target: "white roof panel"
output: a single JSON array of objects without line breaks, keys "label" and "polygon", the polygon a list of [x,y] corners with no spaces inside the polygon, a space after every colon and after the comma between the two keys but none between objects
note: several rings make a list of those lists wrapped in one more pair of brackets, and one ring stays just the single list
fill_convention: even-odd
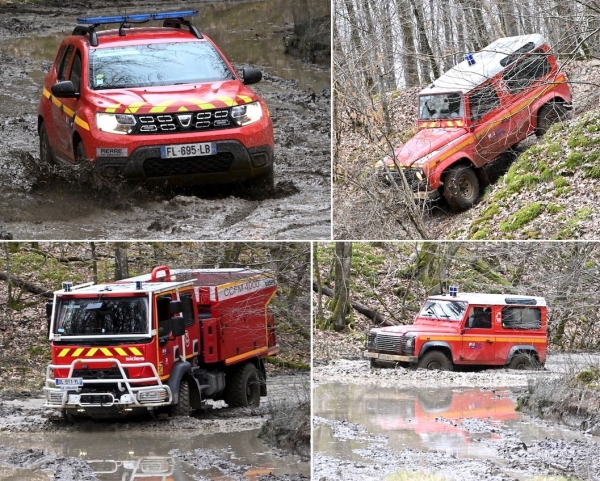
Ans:
[{"label": "white roof panel", "polygon": [[500,62],[504,58],[530,42],[534,43],[536,48],[547,42],[540,34],[531,34],[498,39],[480,51],[472,54],[475,62],[472,66],[465,60],[449,70],[433,82],[432,86],[422,90],[419,95],[433,94],[450,91],[462,91],[464,94],[497,74],[505,68]]},{"label": "white roof panel", "polygon": [[429,299],[437,299],[450,300],[465,301],[470,304],[487,305],[526,305],[513,301],[518,299],[525,300],[535,300],[536,302],[535,307],[546,306],[545,298],[541,297],[523,295],[513,294],[499,294],[477,293],[466,293],[458,292],[456,297],[448,295],[430,296]]}]

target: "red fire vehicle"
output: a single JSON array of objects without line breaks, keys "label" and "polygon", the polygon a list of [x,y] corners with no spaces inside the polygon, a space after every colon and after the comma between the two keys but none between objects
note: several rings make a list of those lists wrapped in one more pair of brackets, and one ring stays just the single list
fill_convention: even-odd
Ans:
[{"label": "red fire vehicle", "polygon": [[394,155],[377,162],[380,177],[388,184],[393,179],[402,184],[401,171],[416,198],[433,200],[443,196],[454,211],[469,209],[479,197],[480,185],[487,178],[481,168],[531,134],[543,135],[552,123],[565,117],[566,111],[571,108],[571,93],[564,73],[560,71],[547,43],[541,35],[533,34],[498,39],[478,53],[465,55],[466,59],[441,76],[419,94],[418,133],[396,150]]},{"label": "red fire vehicle", "polygon": [[190,269],[170,271],[166,266],[159,266],[150,274],[99,285],[88,283],[76,286],[64,282],[62,290],[55,292],[53,302],[47,305],[52,356],[46,377],[46,406],[70,413],[94,416],[138,410],[163,410],[175,415],[187,415],[192,408],[200,408],[205,399],[223,399],[231,406],[259,405],[260,396],[266,396],[266,375],[264,359],[280,351],[275,339],[273,315],[269,311],[269,304],[277,289],[274,272],[243,269]]},{"label": "red fire vehicle", "polygon": [[[172,185],[229,183],[247,181],[253,187],[272,187],[274,150],[273,127],[266,103],[246,85],[261,81],[262,73],[254,68],[244,68],[240,76],[215,44],[187,19],[198,11],[186,11],[79,18],[73,33],[62,41],[53,65],[45,78],[38,114],[38,126],[41,160],[48,163],[82,164],[107,177],[114,176]],[[133,24],[164,20],[163,27],[129,28]],[[120,29],[96,31],[97,26],[118,23]]]},{"label": "red fire vehicle", "polygon": [[369,358],[373,367],[379,362],[400,362],[428,369],[454,370],[454,366],[465,365],[505,366],[515,369],[527,369],[545,364],[547,349],[547,309],[545,299],[541,297],[474,293],[458,293],[456,287],[450,287],[450,295],[428,297],[413,324],[372,329],[368,334],[364,357]]}]

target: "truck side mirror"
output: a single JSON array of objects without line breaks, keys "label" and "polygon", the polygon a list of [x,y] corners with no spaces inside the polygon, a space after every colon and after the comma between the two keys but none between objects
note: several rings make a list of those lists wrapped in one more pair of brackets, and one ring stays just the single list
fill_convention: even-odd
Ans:
[{"label": "truck side mirror", "polygon": [[251,67],[243,68],[242,72],[243,84],[248,85],[253,84],[259,82],[262,78],[262,72],[258,69]]},{"label": "truck side mirror", "polygon": [[47,329],[47,336],[49,337],[50,334],[51,318],[53,306],[53,301],[48,301],[46,304],[46,309]]},{"label": "truck side mirror", "polygon": [[185,333],[185,329],[184,318],[181,316],[176,316],[171,318],[171,332],[174,337],[178,337],[184,335]]},{"label": "truck side mirror", "polygon": [[169,307],[171,314],[176,313],[181,313],[183,309],[183,305],[182,301],[178,300],[172,300],[170,303]]},{"label": "truck side mirror", "polygon": [[75,89],[73,82],[69,80],[65,80],[67,81],[62,81],[54,84],[51,88],[52,95],[58,98],[79,98],[79,93]]}]

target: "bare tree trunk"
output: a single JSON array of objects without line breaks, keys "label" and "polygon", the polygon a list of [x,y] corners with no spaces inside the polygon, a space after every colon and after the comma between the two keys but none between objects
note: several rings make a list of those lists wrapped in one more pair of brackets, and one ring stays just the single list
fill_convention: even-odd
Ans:
[{"label": "bare tree trunk", "polygon": [[115,280],[119,280],[124,279],[129,277],[128,267],[127,246],[122,243],[115,243]]},{"label": "bare tree trunk", "polygon": [[352,243],[348,242],[337,242],[335,245],[335,274],[334,295],[331,308],[333,312],[332,318],[334,323],[334,329],[339,332],[345,330],[347,323],[346,319],[350,309],[350,272],[352,256]]},{"label": "bare tree trunk", "polygon": [[409,14],[410,10],[406,0],[397,0],[397,11],[400,22],[403,46],[401,58],[404,69],[404,78],[406,87],[412,87],[420,84],[418,70],[416,48],[412,24],[410,21],[411,16]]},{"label": "bare tree trunk", "polygon": [[98,273],[97,266],[96,249],[95,242],[90,242],[91,254],[92,260],[93,280],[96,285],[98,282]]},{"label": "bare tree trunk", "polygon": [[434,79],[440,76],[440,72],[427,36],[423,15],[419,5],[414,0],[410,0],[415,18],[417,23],[417,27],[420,49],[421,54],[426,56],[429,66],[424,68],[424,73],[425,75],[424,80],[429,81]]},{"label": "bare tree trunk", "polygon": [[323,320],[323,316],[322,289],[322,284],[318,259],[318,243],[314,241],[313,245],[313,270],[315,281],[313,284],[313,287],[316,283],[317,291],[317,304],[316,321],[318,322]]}]

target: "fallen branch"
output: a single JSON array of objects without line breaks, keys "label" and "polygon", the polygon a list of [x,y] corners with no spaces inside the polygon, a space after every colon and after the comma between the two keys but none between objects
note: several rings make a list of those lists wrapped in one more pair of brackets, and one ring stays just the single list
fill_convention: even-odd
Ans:
[{"label": "fallen branch", "polygon": [[9,282],[14,286],[24,289],[31,293],[41,295],[48,298],[53,298],[53,292],[43,287],[38,286],[27,281],[21,279],[11,274],[4,272],[0,272],[0,280],[4,281]]},{"label": "fallen branch", "polygon": [[[371,309],[363,304],[353,300],[351,300],[350,303],[353,308],[360,313],[364,315],[370,319],[378,325],[391,326],[398,325],[395,323],[387,319],[380,314],[375,310]],[[325,286],[321,286],[321,292],[328,297],[333,298],[333,290],[330,288]],[[313,283],[313,291],[318,293],[319,286],[315,283]]]}]

